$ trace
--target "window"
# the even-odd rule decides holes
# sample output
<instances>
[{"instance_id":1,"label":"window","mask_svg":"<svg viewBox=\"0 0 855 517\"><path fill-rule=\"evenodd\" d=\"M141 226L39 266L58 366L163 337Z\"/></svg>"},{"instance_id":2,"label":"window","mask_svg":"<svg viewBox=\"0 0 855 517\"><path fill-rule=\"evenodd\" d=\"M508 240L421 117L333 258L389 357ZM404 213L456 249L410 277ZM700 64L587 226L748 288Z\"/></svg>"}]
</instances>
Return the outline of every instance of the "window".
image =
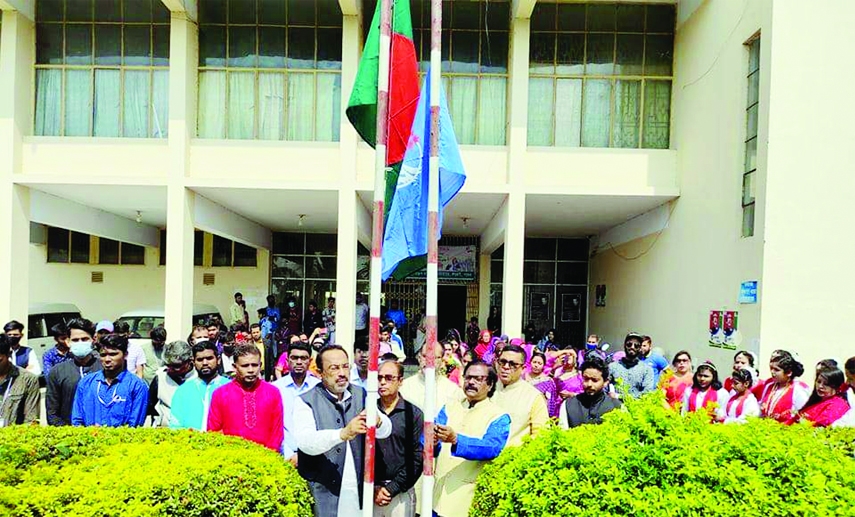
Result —
<instances>
[{"instance_id":1,"label":"window","mask_svg":"<svg viewBox=\"0 0 855 517\"><path fill-rule=\"evenodd\" d=\"M536 4L532 16L529 72L528 144L532 146L645 148L665 149L670 145L670 108L675 12L674 5L590 4L547 3L542 1Z\"/></svg>"},{"instance_id":2,"label":"window","mask_svg":"<svg viewBox=\"0 0 855 517\"><path fill-rule=\"evenodd\" d=\"M199 95L198 134L199 138L315 141L339 141L341 88L342 15L337 0L202 0L199 4L200 17L199 40Z\"/></svg>"},{"instance_id":3,"label":"window","mask_svg":"<svg viewBox=\"0 0 855 517\"><path fill-rule=\"evenodd\" d=\"M203 266L204 246L204 232L195 229L194 234L194 266ZM166 230L162 229L160 232L160 244L159 263L162 267L166 265L167 255L167 245Z\"/></svg>"},{"instance_id":4,"label":"window","mask_svg":"<svg viewBox=\"0 0 855 517\"><path fill-rule=\"evenodd\" d=\"M278 303L283 307L287 302L288 297L294 296L297 300L299 310L304 310L310 300L315 300L322 308L329 296L335 296L336 282L336 256L337 236L333 234L314 234L275 232L273 236L271 287L271 293L275 295Z\"/></svg>"},{"instance_id":5,"label":"window","mask_svg":"<svg viewBox=\"0 0 855 517\"><path fill-rule=\"evenodd\" d=\"M60 228L48 227L47 244L47 262L52 263L77 263L88 264L90 257L90 240L89 235Z\"/></svg>"},{"instance_id":6,"label":"window","mask_svg":"<svg viewBox=\"0 0 855 517\"><path fill-rule=\"evenodd\" d=\"M41 136L82 136L156 138L166 138L168 121L169 12L160 0L37 0L35 134Z\"/></svg>"},{"instance_id":7,"label":"window","mask_svg":"<svg viewBox=\"0 0 855 517\"><path fill-rule=\"evenodd\" d=\"M256 267L257 263L257 252L255 248L235 242L217 235L213 235L213 244L212 267Z\"/></svg>"},{"instance_id":8,"label":"window","mask_svg":"<svg viewBox=\"0 0 855 517\"><path fill-rule=\"evenodd\" d=\"M194 266L202 266L204 262L204 232L199 230L194 230Z\"/></svg>"},{"instance_id":9,"label":"window","mask_svg":"<svg viewBox=\"0 0 855 517\"><path fill-rule=\"evenodd\" d=\"M756 196L756 182L759 103L760 42L759 35L748 43L749 63L747 79L748 89L746 112L745 156L743 170L742 191L742 237L749 237L754 236Z\"/></svg>"},{"instance_id":10,"label":"window","mask_svg":"<svg viewBox=\"0 0 855 517\"><path fill-rule=\"evenodd\" d=\"M143 265L145 264L145 247L133 244L125 243L101 237L99 240L99 264Z\"/></svg>"}]
</instances>

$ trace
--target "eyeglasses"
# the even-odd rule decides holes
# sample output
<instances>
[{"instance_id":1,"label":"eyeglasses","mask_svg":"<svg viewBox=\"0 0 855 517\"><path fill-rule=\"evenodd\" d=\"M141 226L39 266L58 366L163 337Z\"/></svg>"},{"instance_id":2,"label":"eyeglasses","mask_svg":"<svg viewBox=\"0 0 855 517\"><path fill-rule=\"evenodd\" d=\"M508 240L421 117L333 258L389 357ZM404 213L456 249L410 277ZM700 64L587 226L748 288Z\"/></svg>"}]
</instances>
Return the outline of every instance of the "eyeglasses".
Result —
<instances>
[{"instance_id":1,"label":"eyeglasses","mask_svg":"<svg viewBox=\"0 0 855 517\"><path fill-rule=\"evenodd\" d=\"M337 372L344 370L349 370L349 366L348 362L343 364L337 364L339 365L333 364L325 365L324 369L327 371L334 373Z\"/></svg>"},{"instance_id":2,"label":"eyeglasses","mask_svg":"<svg viewBox=\"0 0 855 517\"><path fill-rule=\"evenodd\" d=\"M624 344L625 349L626 348L639 348L640 350L641 344L636 341L629 341Z\"/></svg>"},{"instance_id":3,"label":"eyeglasses","mask_svg":"<svg viewBox=\"0 0 855 517\"><path fill-rule=\"evenodd\" d=\"M400 379L402 377L395 375L378 375L378 381L381 382L392 382Z\"/></svg>"},{"instance_id":4,"label":"eyeglasses","mask_svg":"<svg viewBox=\"0 0 855 517\"><path fill-rule=\"evenodd\" d=\"M299 361L303 361L307 362L310 361L310 356L306 355L307 356L297 355L299 356L295 356L291 355L293 356L289 356L289 360L296 362Z\"/></svg>"},{"instance_id":5,"label":"eyeglasses","mask_svg":"<svg viewBox=\"0 0 855 517\"><path fill-rule=\"evenodd\" d=\"M498 359L498 363L500 367L507 367L511 369L516 369L522 366L522 364L507 360L503 359Z\"/></svg>"},{"instance_id":6,"label":"eyeglasses","mask_svg":"<svg viewBox=\"0 0 855 517\"><path fill-rule=\"evenodd\" d=\"M480 383L484 383L488 379L488 375L466 375L463 380L467 382L472 381Z\"/></svg>"}]
</instances>

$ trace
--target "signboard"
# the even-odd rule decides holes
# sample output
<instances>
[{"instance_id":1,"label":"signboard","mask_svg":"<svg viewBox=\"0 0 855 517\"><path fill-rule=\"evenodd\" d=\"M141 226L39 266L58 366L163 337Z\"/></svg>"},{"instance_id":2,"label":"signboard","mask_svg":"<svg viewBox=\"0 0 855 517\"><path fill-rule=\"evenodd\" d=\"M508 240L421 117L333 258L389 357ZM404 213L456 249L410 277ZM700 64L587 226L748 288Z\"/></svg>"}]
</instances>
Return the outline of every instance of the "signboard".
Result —
<instances>
[{"instance_id":1,"label":"signboard","mask_svg":"<svg viewBox=\"0 0 855 517\"><path fill-rule=\"evenodd\" d=\"M719 348L734 350L741 344L742 338L738 330L738 311L726 311L714 310L710 311L709 326L709 331L710 335L709 342L709 346Z\"/></svg>"},{"instance_id":2,"label":"signboard","mask_svg":"<svg viewBox=\"0 0 855 517\"><path fill-rule=\"evenodd\" d=\"M606 307L606 284L601 284L596 286L595 291L595 307Z\"/></svg>"},{"instance_id":3,"label":"signboard","mask_svg":"<svg viewBox=\"0 0 855 517\"><path fill-rule=\"evenodd\" d=\"M561 322L581 322L581 306L582 302L580 294L570 294L562 294L561 301L562 305L561 310Z\"/></svg>"},{"instance_id":4,"label":"signboard","mask_svg":"<svg viewBox=\"0 0 855 517\"><path fill-rule=\"evenodd\" d=\"M742 282L740 287L739 302L741 304L756 304L758 300L758 281L748 281Z\"/></svg>"},{"instance_id":5,"label":"signboard","mask_svg":"<svg viewBox=\"0 0 855 517\"><path fill-rule=\"evenodd\" d=\"M534 292L530 293L529 316L529 320L536 321L541 321L550 320L550 293Z\"/></svg>"},{"instance_id":6,"label":"signboard","mask_svg":"<svg viewBox=\"0 0 855 517\"><path fill-rule=\"evenodd\" d=\"M476 280L477 246L473 245L467 246L439 246L438 265L438 278L441 280L455 280L472 281ZM422 279L426 278L426 269L422 269L409 276L408 279Z\"/></svg>"}]
</instances>

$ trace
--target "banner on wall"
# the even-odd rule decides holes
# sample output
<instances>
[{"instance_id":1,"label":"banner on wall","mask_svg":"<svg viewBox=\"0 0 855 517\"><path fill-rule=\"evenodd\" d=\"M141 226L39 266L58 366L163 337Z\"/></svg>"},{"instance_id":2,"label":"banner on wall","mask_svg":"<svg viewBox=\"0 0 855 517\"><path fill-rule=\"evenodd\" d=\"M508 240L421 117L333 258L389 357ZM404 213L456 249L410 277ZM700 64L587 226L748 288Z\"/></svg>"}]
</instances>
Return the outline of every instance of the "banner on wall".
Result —
<instances>
[{"instance_id":1,"label":"banner on wall","mask_svg":"<svg viewBox=\"0 0 855 517\"><path fill-rule=\"evenodd\" d=\"M477 245L468 245L466 246L439 246L438 251L438 276L439 280L449 280L472 281L476 280ZM426 268L412 273L407 279L422 279L426 278Z\"/></svg>"},{"instance_id":2,"label":"banner on wall","mask_svg":"<svg viewBox=\"0 0 855 517\"><path fill-rule=\"evenodd\" d=\"M709 320L709 346L731 350L735 350L741 343L741 335L738 330L738 311L731 311L711 310Z\"/></svg>"}]
</instances>

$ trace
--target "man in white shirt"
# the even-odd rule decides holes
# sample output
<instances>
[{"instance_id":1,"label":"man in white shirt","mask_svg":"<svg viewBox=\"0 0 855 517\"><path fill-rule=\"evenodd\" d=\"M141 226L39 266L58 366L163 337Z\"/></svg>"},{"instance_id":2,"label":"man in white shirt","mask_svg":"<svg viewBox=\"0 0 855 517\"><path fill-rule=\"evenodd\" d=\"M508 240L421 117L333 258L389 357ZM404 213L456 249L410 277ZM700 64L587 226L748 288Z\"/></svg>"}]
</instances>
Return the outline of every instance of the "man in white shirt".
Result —
<instances>
[{"instance_id":1,"label":"man in white shirt","mask_svg":"<svg viewBox=\"0 0 855 517\"><path fill-rule=\"evenodd\" d=\"M133 341L129 340L126 359L127 370L134 374L141 379L144 377L144 372L147 361L144 350L135 338ZM114 322L112 332L128 338L130 337L130 327L127 322L119 320Z\"/></svg>"},{"instance_id":2,"label":"man in white shirt","mask_svg":"<svg viewBox=\"0 0 855 517\"><path fill-rule=\"evenodd\" d=\"M234 295L234 303L230 307L230 320L232 325L241 323L245 324L245 310L241 303L243 300L243 294L237 291Z\"/></svg>"},{"instance_id":3,"label":"man in white shirt","mask_svg":"<svg viewBox=\"0 0 855 517\"><path fill-rule=\"evenodd\" d=\"M368 429L365 408L365 389L350 384L348 356L344 349L337 345L328 345L319 351L315 362L322 376L322 382L297 399L294 408L294 433L298 449L298 470L303 478L308 481L315 503L314 513L316 517L357 517L361 515L365 435ZM385 439L390 436L392 424L384 412L378 412L376 438Z\"/></svg>"},{"instance_id":4,"label":"man in white shirt","mask_svg":"<svg viewBox=\"0 0 855 517\"><path fill-rule=\"evenodd\" d=\"M363 293L357 293L356 297L355 314L355 329L357 337L368 336L369 306L365 301Z\"/></svg>"},{"instance_id":5,"label":"man in white shirt","mask_svg":"<svg viewBox=\"0 0 855 517\"><path fill-rule=\"evenodd\" d=\"M289 368L289 373L272 383L281 393L283 405L284 429L283 455L296 467L298 463L297 444L293 433L294 425L294 408L297 398L310 390L322 381L312 375L307 375L311 358L311 347L306 344L298 341L289 346L287 359Z\"/></svg>"},{"instance_id":6,"label":"man in white shirt","mask_svg":"<svg viewBox=\"0 0 855 517\"><path fill-rule=\"evenodd\" d=\"M367 337L357 337L354 344L354 363L351 367L350 374L350 383L364 389L367 387L367 375L369 356L369 345Z\"/></svg>"}]
</instances>

